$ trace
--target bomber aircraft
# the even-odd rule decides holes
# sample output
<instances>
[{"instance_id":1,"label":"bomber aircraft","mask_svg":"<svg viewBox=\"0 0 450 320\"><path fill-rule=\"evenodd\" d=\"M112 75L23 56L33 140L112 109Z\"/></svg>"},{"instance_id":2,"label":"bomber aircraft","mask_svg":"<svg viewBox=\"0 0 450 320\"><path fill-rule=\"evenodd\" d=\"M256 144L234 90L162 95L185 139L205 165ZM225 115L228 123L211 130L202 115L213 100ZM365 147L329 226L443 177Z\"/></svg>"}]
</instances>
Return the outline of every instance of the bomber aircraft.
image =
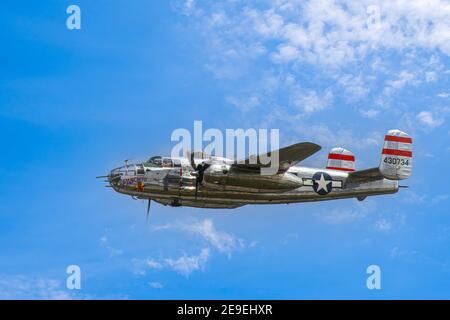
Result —
<instances>
[{"instance_id":1,"label":"bomber aircraft","mask_svg":"<svg viewBox=\"0 0 450 320\"><path fill-rule=\"evenodd\" d=\"M355 171L355 154L343 148L333 148L329 153L326 168L309 168L297 164L320 150L321 146L308 142L298 143L278 150L278 166L276 172L270 175L261 174L261 170L268 166L258 159L262 156L250 157L244 161L238 161L221 157L207 155L202 152L188 152L187 156L178 158L155 156L142 163L131 164L126 161L124 165L111 171L108 175L102 176L116 192L130 196L136 199L148 200L147 217L149 212L151 201L174 207L185 206L203 208L226 208L231 209L250 204L283 204L351 198L356 198L361 201L370 196L396 193L399 189L399 181L408 178L412 171L412 138L407 134L399 130L389 130L385 136L379 167Z\"/></svg>"}]
</instances>

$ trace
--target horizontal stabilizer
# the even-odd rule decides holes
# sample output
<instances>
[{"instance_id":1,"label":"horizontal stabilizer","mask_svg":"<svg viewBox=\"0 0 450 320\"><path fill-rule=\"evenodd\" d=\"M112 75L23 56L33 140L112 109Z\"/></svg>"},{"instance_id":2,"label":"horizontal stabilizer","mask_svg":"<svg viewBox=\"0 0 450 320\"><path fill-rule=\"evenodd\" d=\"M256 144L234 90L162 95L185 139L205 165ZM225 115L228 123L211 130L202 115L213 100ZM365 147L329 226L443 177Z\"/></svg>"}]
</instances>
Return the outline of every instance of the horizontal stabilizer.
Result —
<instances>
[{"instance_id":1,"label":"horizontal stabilizer","mask_svg":"<svg viewBox=\"0 0 450 320\"><path fill-rule=\"evenodd\" d=\"M347 181L347 183L363 183L380 180L384 178L380 171L378 167L374 167L376 168L372 168L364 170L357 171L349 173Z\"/></svg>"}]
</instances>

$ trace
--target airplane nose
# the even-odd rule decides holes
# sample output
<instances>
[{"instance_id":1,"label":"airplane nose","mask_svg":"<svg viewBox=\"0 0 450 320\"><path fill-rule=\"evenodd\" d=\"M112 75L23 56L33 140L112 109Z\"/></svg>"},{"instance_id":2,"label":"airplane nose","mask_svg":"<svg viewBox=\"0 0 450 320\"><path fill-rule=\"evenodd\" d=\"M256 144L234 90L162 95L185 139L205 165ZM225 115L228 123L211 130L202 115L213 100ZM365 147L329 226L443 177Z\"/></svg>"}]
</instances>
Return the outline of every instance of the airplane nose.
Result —
<instances>
[{"instance_id":1,"label":"airplane nose","mask_svg":"<svg viewBox=\"0 0 450 320\"><path fill-rule=\"evenodd\" d=\"M107 177L108 181L112 187L118 184L121 178L121 175L120 168L115 169L111 170Z\"/></svg>"}]
</instances>

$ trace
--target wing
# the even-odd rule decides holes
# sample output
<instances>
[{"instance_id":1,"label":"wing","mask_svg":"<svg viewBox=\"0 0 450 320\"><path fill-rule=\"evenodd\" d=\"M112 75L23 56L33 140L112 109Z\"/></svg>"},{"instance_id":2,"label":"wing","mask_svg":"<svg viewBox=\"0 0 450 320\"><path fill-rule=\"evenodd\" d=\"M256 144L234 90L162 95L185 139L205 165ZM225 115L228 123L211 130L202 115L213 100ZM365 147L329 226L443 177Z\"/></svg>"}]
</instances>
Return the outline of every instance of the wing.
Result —
<instances>
[{"instance_id":1,"label":"wing","mask_svg":"<svg viewBox=\"0 0 450 320\"><path fill-rule=\"evenodd\" d=\"M365 170L357 171L349 173L348 180L347 178L347 183L361 183L374 181L383 179L384 178L380 172L378 167L367 169Z\"/></svg>"},{"instance_id":2,"label":"wing","mask_svg":"<svg viewBox=\"0 0 450 320\"><path fill-rule=\"evenodd\" d=\"M271 162L264 161L265 159L269 159L272 155L276 157L277 152L278 153L279 165L279 172L283 172L287 170L292 166L318 152L322 148L318 145L313 143L307 142L302 142L274 151L268 153L263 155L252 156L247 159L243 161L238 161L231 165L235 169L249 171L256 171L262 168L267 168L271 166Z\"/></svg>"}]
</instances>

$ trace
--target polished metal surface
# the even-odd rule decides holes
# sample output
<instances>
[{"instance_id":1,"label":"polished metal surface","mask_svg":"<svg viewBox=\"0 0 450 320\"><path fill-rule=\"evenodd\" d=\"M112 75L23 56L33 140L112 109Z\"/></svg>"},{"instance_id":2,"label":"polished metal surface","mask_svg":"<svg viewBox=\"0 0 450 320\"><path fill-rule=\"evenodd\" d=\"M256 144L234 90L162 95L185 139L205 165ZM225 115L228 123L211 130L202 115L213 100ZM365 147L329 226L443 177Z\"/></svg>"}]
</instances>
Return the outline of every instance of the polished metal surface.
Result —
<instances>
[{"instance_id":1,"label":"polished metal surface","mask_svg":"<svg viewBox=\"0 0 450 320\"><path fill-rule=\"evenodd\" d=\"M108 180L115 191L142 199L152 199L166 205L216 208L232 208L248 204L267 204L292 203L329 200L387 194L398 192L398 181L383 179L371 181L347 181L349 174L342 171L301 167L292 167L285 173L272 176L262 176L256 173L225 171L212 168L211 172L207 173L195 199L195 176L190 174L194 171L191 166L184 166L180 168L162 168L147 167L143 164L135 165L131 164L111 171ZM318 173L327 174L331 179L325 194L320 194L314 190L314 183L313 176Z\"/></svg>"},{"instance_id":2,"label":"polished metal surface","mask_svg":"<svg viewBox=\"0 0 450 320\"><path fill-rule=\"evenodd\" d=\"M176 207L183 206L206 208L234 208L249 204L272 204L308 202L350 198L356 198L361 201L370 196L396 193L400 187L398 181L410 177L412 170L412 138L401 130L390 130L386 134L379 167L356 171L354 166L355 158L352 152L342 148L333 148L328 157L328 169L312 168L294 165L319 151L321 147L310 142L298 143L275 151L279 161L274 171L269 174L263 174L270 164L261 162L261 156L251 157L243 161L236 161L229 159L188 152L186 158L151 157L147 162L132 165L126 161L124 166L112 170L107 177L111 187L118 192L135 198L152 200L159 203Z\"/></svg>"}]
</instances>

